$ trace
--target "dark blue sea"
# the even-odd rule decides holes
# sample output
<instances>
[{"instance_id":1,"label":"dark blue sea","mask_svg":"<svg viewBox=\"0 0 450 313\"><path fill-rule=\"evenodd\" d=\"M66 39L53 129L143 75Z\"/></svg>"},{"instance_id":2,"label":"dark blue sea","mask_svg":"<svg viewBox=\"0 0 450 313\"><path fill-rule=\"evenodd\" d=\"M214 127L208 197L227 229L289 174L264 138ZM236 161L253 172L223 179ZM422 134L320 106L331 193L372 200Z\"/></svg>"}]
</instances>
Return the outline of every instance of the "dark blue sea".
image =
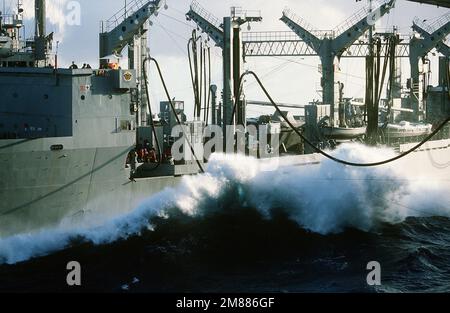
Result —
<instances>
[{"instance_id":1,"label":"dark blue sea","mask_svg":"<svg viewBox=\"0 0 450 313\"><path fill-rule=\"evenodd\" d=\"M309 292L366 292L370 293L413 292L450 292L450 199L445 185L424 180L414 180L393 168L353 169L327 162L315 167L282 166L275 171L261 170L252 159L240 158L232 160L212 160L206 174L187 178L177 187L149 197L136 209L89 228L78 227L71 229L54 228L0 239L0 292L43 292L47 291L78 292L170 293L175 292L279 292L286 293ZM72 260L81 264L82 287L74 288L66 285L67 265ZM367 282L367 263L377 261L381 269L381 285L371 287ZM361 148L356 159L367 160L378 157L365 148ZM346 147L336 153L342 157L352 157Z\"/></svg>"}]
</instances>

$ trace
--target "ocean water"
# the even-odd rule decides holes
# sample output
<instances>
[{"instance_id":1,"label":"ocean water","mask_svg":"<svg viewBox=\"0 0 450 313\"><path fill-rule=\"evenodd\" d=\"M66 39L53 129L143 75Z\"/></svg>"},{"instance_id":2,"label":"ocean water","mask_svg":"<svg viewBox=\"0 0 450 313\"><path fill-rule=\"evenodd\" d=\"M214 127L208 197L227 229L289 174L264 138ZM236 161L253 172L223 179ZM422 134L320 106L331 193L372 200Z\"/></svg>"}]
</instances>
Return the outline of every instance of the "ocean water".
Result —
<instances>
[{"instance_id":1,"label":"ocean water","mask_svg":"<svg viewBox=\"0 0 450 313\"><path fill-rule=\"evenodd\" d=\"M22 234L0 239L0 291L68 291L159 292L440 292L450 292L450 185L445 166L437 166L434 159L434 170L419 174L408 162L373 168L351 168L327 161L311 166L274 165L264 166L257 160L241 156L215 156L209 162L206 174L184 178L180 185L150 197L132 211L112 219L92 221L93 217L86 217L86 223L75 226L66 223L30 234ZM352 161L371 162L390 157L395 153L388 149L370 148L353 144L342 146L333 152L335 156ZM66 286L66 263L77 260L82 266L82 286L76 289ZM366 267L372 260L381 264L381 286L368 286L366 279L369 272Z\"/></svg>"}]
</instances>

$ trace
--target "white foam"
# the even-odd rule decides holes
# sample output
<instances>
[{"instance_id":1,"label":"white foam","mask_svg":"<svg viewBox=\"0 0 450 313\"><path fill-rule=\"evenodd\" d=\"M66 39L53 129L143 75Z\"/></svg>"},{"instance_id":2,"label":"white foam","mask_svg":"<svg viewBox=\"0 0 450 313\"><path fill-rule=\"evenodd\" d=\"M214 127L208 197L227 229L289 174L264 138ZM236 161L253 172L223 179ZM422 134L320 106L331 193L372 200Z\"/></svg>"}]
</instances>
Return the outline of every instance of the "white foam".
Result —
<instances>
[{"instance_id":1,"label":"white foam","mask_svg":"<svg viewBox=\"0 0 450 313\"><path fill-rule=\"evenodd\" d=\"M70 245L72 239L81 238L95 244L106 244L138 234L143 230L154 228L149 221L154 215L170 219L171 209L176 208L185 214L192 217L208 215L220 210L227 210L225 203L230 196L243 207L256 208L265 218L270 218L273 209L281 209L293 220L306 229L322 234L338 233L349 227L369 231L381 222L396 223L409 216L443 215L450 216L450 207L449 184L436 179L434 172L417 177L415 169L411 167L411 160L380 167L368 168L357 168L344 166L328 160L313 166L286 166L272 171L262 170L261 162L255 159L242 156L226 156L218 154L213 156L209 163L205 174L185 177L177 188L165 190L149 198L133 211L101 223L96 227L79 227L70 229L65 222L58 227L28 234L22 234L0 239L0 263L15 263L63 249ZM359 162L374 162L391 157L395 154L389 149L369 148L356 144L347 144L334 151L333 155L343 159ZM423 165L420 161L415 166L419 167Z\"/></svg>"}]
</instances>

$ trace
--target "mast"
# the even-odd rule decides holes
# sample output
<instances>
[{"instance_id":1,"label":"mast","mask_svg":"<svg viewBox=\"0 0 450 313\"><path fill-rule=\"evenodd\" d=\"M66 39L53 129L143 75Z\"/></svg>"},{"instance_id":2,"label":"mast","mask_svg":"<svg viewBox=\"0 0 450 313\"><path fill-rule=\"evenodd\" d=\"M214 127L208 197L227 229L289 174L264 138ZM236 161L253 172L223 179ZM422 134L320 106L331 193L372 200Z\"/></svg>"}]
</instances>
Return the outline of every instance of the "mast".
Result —
<instances>
[{"instance_id":1,"label":"mast","mask_svg":"<svg viewBox=\"0 0 450 313\"><path fill-rule=\"evenodd\" d=\"M50 37L47 38L46 31L46 0L35 0L35 34L34 43L35 47L34 50L35 54L36 66L41 66L46 65L47 59L47 54L51 46L51 42L52 38Z\"/></svg>"},{"instance_id":2,"label":"mast","mask_svg":"<svg viewBox=\"0 0 450 313\"><path fill-rule=\"evenodd\" d=\"M46 36L46 1L44 0L35 0L35 38L41 38Z\"/></svg>"}]
</instances>

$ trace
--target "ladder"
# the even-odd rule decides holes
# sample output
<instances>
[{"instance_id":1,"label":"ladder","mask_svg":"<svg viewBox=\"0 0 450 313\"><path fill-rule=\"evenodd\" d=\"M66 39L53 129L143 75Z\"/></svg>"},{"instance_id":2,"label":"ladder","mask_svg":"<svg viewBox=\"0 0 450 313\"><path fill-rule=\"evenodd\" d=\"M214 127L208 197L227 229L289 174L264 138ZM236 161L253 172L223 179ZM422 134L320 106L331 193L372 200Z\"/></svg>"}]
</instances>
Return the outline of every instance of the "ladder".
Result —
<instances>
[{"instance_id":1,"label":"ladder","mask_svg":"<svg viewBox=\"0 0 450 313\"><path fill-rule=\"evenodd\" d=\"M190 8L191 10L202 18L209 23L214 26L218 29L222 29L222 24L218 18L216 17L211 13L205 9L195 0L191 4Z\"/></svg>"},{"instance_id":2,"label":"ladder","mask_svg":"<svg viewBox=\"0 0 450 313\"><path fill-rule=\"evenodd\" d=\"M103 23L104 29L102 29L102 32L108 32L115 28L127 18L135 13L146 4L150 1L144 0L126 0L126 5L117 12L110 18ZM160 0L153 1L157 7L158 3L159 5Z\"/></svg>"},{"instance_id":3,"label":"ladder","mask_svg":"<svg viewBox=\"0 0 450 313\"><path fill-rule=\"evenodd\" d=\"M419 17L415 17L414 19L414 23L424 30L428 32L430 34L432 34L450 22L450 11L437 19L436 21L431 24L427 24L425 20L420 19Z\"/></svg>"}]
</instances>

